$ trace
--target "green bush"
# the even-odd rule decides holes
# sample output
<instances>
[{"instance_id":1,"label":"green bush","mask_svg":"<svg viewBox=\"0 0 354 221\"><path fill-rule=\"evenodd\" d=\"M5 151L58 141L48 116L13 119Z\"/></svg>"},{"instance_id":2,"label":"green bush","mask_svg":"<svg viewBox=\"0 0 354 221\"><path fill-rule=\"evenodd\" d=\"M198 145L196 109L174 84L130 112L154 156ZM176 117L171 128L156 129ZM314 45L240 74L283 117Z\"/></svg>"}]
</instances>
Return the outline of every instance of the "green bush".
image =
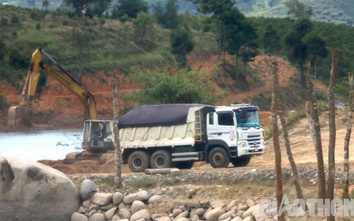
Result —
<instances>
[{"instance_id":1,"label":"green bush","mask_svg":"<svg viewBox=\"0 0 354 221\"><path fill-rule=\"evenodd\" d=\"M12 48L9 53L9 62L10 66L11 66L15 68L22 69L27 67L26 62L26 58L21 54L19 49L17 48Z\"/></svg>"},{"instance_id":2,"label":"green bush","mask_svg":"<svg viewBox=\"0 0 354 221\"><path fill-rule=\"evenodd\" d=\"M51 23L48 25L48 28L52 29L56 27L55 24Z\"/></svg>"},{"instance_id":3,"label":"green bush","mask_svg":"<svg viewBox=\"0 0 354 221\"><path fill-rule=\"evenodd\" d=\"M11 23L14 24L20 24L20 20L17 16L16 14L12 14L11 17Z\"/></svg>"},{"instance_id":4,"label":"green bush","mask_svg":"<svg viewBox=\"0 0 354 221\"><path fill-rule=\"evenodd\" d=\"M64 26L68 26L69 25L69 21L65 19L64 21L63 19L62 25Z\"/></svg>"},{"instance_id":5,"label":"green bush","mask_svg":"<svg viewBox=\"0 0 354 221\"><path fill-rule=\"evenodd\" d=\"M2 95L0 95L0 108L1 110L5 110L9 108L10 107L9 102L8 104L6 98Z\"/></svg>"},{"instance_id":6,"label":"green bush","mask_svg":"<svg viewBox=\"0 0 354 221\"><path fill-rule=\"evenodd\" d=\"M44 17L39 14L42 14L38 11L40 10L31 10L30 15L31 18L37 20L41 19L42 18Z\"/></svg>"},{"instance_id":7,"label":"green bush","mask_svg":"<svg viewBox=\"0 0 354 221\"><path fill-rule=\"evenodd\" d=\"M306 117L306 112L304 108L303 109L299 109L294 111L289 112L287 115L287 124L288 126L293 124L303 118Z\"/></svg>"},{"instance_id":8,"label":"green bush","mask_svg":"<svg viewBox=\"0 0 354 221\"><path fill-rule=\"evenodd\" d=\"M139 102L142 104L153 104L176 103L200 103L213 104L215 100L213 93L213 86L205 74L192 71L182 70L173 73L145 71L134 72L133 76L140 85L142 89L136 93L129 94L130 98Z\"/></svg>"},{"instance_id":9,"label":"green bush","mask_svg":"<svg viewBox=\"0 0 354 221\"><path fill-rule=\"evenodd\" d=\"M6 51L6 45L2 38L0 36L0 61L4 59Z\"/></svg>"},{"instance_id":10,"label":"green bush","mask_svg":"<svg viewBox=\"0 0 354 221\"><path fill-rule=\"evenodd\" d=\"M7 26L8 24L8 19L3 17L1 17L1 23L0 21L1 26Z\"/></svg>"}]
</instances>

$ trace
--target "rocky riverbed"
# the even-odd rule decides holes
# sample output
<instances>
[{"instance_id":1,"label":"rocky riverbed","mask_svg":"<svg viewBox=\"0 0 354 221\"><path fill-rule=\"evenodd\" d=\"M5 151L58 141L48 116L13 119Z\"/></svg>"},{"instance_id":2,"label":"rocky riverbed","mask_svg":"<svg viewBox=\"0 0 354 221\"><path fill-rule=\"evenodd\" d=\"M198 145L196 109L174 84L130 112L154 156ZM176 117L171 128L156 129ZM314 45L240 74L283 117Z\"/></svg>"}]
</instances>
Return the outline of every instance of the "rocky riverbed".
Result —
<instances>
[{"instance_id":1,"label":"rocky riverbed","mask_svg":"<svg viewBox=\"0 0 354 221\"><path fill-rule=\"evenodd\" d=\"M113 175L68 175L81 190L82 182L89 179L97 189L89 199L83 200L80 209L73 216L73 220L175 220L183 221L192 220L206 220L210 221L223 220L274 220L274 208L269 207L267 211L260 202L264 199L275 200L275 177L274 170L241 170L236 169L224 171L205 171L197 172L189 170L177 170L172 173L164 174L131 174L122 176L123 188L118 190L113 187ZM317 198L317 169L313 167L300 167L298 169L304 193L306 198ZM297 198L292 182L292 171L288 168L283 168L284 193L291 201ZM340 189L342 173L341 169L337 169L335 193L338 197L341 193ZM309 220L308 214L304 213L303 217L297 217L297 220ZM259 213L261 206L264 213Z\"/></svg>"}]
</instances>

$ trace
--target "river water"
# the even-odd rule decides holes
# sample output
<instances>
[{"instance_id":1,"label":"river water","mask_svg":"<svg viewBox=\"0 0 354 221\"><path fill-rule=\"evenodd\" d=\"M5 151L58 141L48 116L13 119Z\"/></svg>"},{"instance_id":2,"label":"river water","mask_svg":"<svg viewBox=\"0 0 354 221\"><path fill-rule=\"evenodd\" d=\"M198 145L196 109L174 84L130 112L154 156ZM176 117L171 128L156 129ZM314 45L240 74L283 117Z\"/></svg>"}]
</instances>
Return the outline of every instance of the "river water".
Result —
<instances>
[{"instance_id":1,"label":"river water","mask_svg":"<svg viewBox=\"0 0 354 221\"><path fill-rule=\"evenodd\" d=\"M8 155L16 157L35 161L40 160L53 160L64 159L67 153L81 151L82 133L83 135L82 129L73 129L69 130L50 130L44 131L26 132L22 132L0 133L0 155Z\"/></svg>"}]
</instances>

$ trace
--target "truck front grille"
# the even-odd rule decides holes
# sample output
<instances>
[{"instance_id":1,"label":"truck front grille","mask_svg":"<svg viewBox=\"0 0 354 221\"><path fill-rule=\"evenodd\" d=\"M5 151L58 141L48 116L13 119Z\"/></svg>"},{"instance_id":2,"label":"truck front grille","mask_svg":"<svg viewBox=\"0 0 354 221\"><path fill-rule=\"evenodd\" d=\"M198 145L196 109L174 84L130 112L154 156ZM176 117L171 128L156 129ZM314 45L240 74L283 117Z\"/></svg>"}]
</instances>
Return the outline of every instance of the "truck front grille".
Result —
<instances>
[{"instance_id":1,"label":"truck front grille","mask_svg":"<svg viewBox=\"0 0 354 221\"><path fill-rule=\"evenodd\" d=\"M251 140L247 140L248 144L251 148L259 148L261 146L261 142L260 139L249 139Z\"/></svg>"}]
</instances>

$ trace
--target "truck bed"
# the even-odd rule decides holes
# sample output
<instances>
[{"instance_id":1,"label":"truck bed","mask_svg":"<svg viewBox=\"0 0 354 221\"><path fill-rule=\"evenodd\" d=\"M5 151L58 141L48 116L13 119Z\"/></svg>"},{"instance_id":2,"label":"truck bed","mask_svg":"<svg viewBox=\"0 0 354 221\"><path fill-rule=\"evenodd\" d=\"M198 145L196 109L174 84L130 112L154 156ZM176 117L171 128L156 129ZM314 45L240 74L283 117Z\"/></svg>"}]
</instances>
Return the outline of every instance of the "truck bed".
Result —
<instances>
[{"instance_id":1,"label":"truck bed","mask_svg":"<svg viewBox=\"0 0 354 221\"><path fill-rule=\"evenodd\" d=\"M202 116L204 112L211 112L215 110L214 107L200 104L170 104L166 105L147 105L136 108L124 115L119 121L119 128L120 141L122 148L137 148L164 147L169 146L173 147L178 146L194 146L195 142L202 142L205 133L204 120Z\"/></svg>"}]
</instances>

